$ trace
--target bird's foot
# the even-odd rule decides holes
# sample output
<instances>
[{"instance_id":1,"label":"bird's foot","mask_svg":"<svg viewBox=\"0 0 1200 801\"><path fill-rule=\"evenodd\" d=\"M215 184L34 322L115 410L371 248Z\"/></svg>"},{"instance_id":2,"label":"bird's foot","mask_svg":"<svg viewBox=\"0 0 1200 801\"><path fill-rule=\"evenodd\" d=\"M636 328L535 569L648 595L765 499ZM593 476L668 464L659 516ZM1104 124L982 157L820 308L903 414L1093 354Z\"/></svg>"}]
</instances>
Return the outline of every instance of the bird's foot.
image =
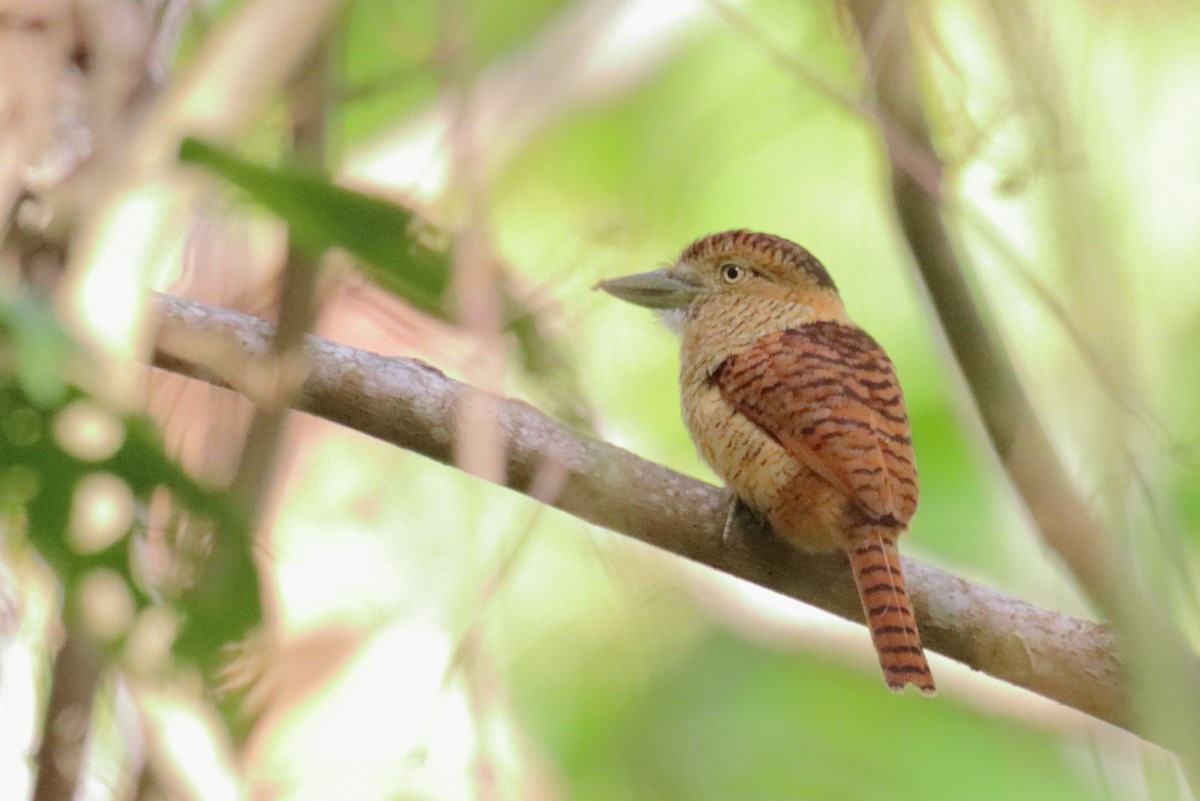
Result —
<instances>
[{"instance_id":1,"label":"bird's foot","mask_svg":"<svg viewBox=\"0 0 1200 801\"><path fill-rule=\"evenodd\" d=\"M728 504L726 518L721 538L723 546L730 547L744 545L746 538L746 533L753 531L767 531L767 523L759 514L738 497L732 496Z\"/></svg>"}]
</instances>

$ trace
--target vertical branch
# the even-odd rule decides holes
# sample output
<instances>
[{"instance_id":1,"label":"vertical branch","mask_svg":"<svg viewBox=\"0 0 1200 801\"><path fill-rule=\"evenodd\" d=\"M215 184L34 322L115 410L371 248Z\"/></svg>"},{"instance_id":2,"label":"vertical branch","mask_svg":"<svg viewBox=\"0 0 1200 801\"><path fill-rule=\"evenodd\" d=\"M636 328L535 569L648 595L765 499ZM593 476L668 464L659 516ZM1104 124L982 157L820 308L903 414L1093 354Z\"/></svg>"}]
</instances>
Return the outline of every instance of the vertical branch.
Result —
<instances>
[{"instance_id":1,"label":"vertical branch","mask_svg":"<svg viewBox=\"0 0 1200 801\"><path fill-rule=\"evenodd\" d=\"M939 207L941 181L932 191L903 167L902 157L913 145L933 153L930 131L922 110L901 4L861 0L847 0L858 31L878 109L875 115L890 122L881 128L889 158L894 204L904 233L957 360L979 408L991 442L1047 544L1060 556L1096 605L1119 622L1128 637L1140 724L1147 734L1176 752L1193 787L1200 786L1200 719L1180 712L1200 706L1200 676L1196 675L1193 651L1182 637L1161 600L1137 583L1135 571L1124 571L1130 580L1117 584L1118 567L1132 559L1132 554L1121 554L1065 471L1017 378L1015 370L990 333L997 329L984 308L974 302Z\"/></svg>"},{"instance_id":2,"label":"vertical branch","mask_svg":"<svg viewBox=\"0 0 1200 801\"><path fill-rule=\"evenodd\" d=\"M233 489L255 520L261 515L276 458L283 438L288 405L306 370L300 348L316 317L315 296L319 259L290 244L281 280L279 322L273 342L272 354L279 382L271 406L256 409L233 481ZM293 82L290 108L292 153L296 162L310 168L323 169L325 159L327 128L326 118L329 100L328 71L331 41L327 34L318 40L301 64Z\"/></svg>"},{"instance_id":3,"label":"vertical branch","mask_svg":"<svg viewBox=\"0 0 1200 801\"><path fill-rule=\"evenodd\" d=\"M1200 728L1194 716L1179 713L1195 705L1200 692L1194 661L1194 648L1183 638L1178 621L1180 605L1195 602L1193 581L1188 573L1186 549L1182 544L1182 533L1163 530L1161 520L1149 519L1143 525L1160 531L1161 538L1142 539L1136 546L1129 531L1121 542L1127 574L1140 590L1123 592L1117 619L1128 641L1132 690L1146 730L1178 751L1193 789L1200 788ZM1106 204L1092 182L1094 171L1077 169L1056 173L1047 184L1052 190L1045 212L1059 236L1062 262L1077 291L1075 305L1096 322L1094 335L1103 338L1099 352L1106 363L1097 371L1115 376L1107 388L1119 398L1132 396L1118 381L1135 381L1137 362L1131 350L1129 305L1126 288L1113 286L1120 273L1111 228L1095 223L1106 218ZM1075 116L1069 95L1057 84L1062 73L1042 36L1029 36L1034 17L1027 3L989 2L989 18L995 28L999 52L1018 94L1035 98L1035 106L1055 115L1040 127L1050 136L1061 136ZM1137 483L1150 510L1155 502L1135 457L1131 453L1130 434L1119 417L1104 427L1104 435L1112 437L1131 481ZM1117 519L1133 521L1139 516L1124 493L1108 493L1106 500Z\"/></svg>"},{"instance_id":4,"label":"vertical branch","mask_svg":"<svg viewBox=\"0 0 1200 801\"><path fill-rule=\"evenodd\" d=\"M303 251L291 239L280 283L279 320L266 361L276 381L269 402L255 408L240 459L232 480L232 492L247 514L253 538L268 506L269 491L286 433L290 403L309 372L302 345L318 314L315 297L320 257ZM317 38L292 79L289 111L292 158L311 169L323 169L326 149L326 118L329 100L328 71L332 39L328 32ZM250 559L248 550L240 555L231 551L250 548L250 542L221 537L214 541L199 583L205 587L229 581L229 572L221 567L233 558ZM258 590L264 622L269 629L275 604L270 603L267 594L270 583L262 579L260 568ZM249 735L251 725L230 731L238 740Z\"/></svg>"},{"instance_id":5,"label":"vertical branch","mask_svg":"<svg viewBox=\"0 0 1200 801\"><path fill-rule=\"evenodd\" d=\"M501 339L503 321L498 264L488 245L486 183L478 140L475 75L469 41L469 4L461 0L454 0L444 6L445 56L449 68L448 83L457 113L449 132L451 178L450 197L460 203L463 221L456 234L453 288L459 321L471 334L477 352L471 376L473 382L495 393L501 389L504 373L504 352ZM471 474L493 481L503 476L503 440L497 421L497 410L489 397L481 396L466 399L458 413L458 436L455 445L455 463Z\"/></svg>"},{"instance_id":6,"label":"vertical branch","mask_svg":"<svg viewBox=\"0 0 1200 801\"><path fill-rule=\"evenodd\" d=\"M74 797L84 760L86 743L94 700L101 673L101 662L98 650L77 620L77 611L67 611L68 627L66 640L55 657L51 681L51 690L44 721L42 739L37 756L38 773L33 798L37 801L69 801Z\"/></svg>"},{"instance_id":7,"label":"vertical branch","mask_svg":"<svg viewBox=\"0 0 1200 801\"><path fill-rule=\"evenodd\" d=\"M908 47L905 19L898 4L851 0L848 4L860 35L879 115L891 123L881 127L888 154L895 210L921 276L959 366L975 400L992 445L1047 544L1059 556L1094 603L1111 616L1119 606L1113 585L1115 558L1110 539L1067 474L1018 379L1014 369L993 334L997 327L985 308L975 302L956 254L938 202L944 190L940 170L932 188L928 172L918 178L901 166L905 154L915 146L928 153L934 152L930 132L919 99L916 71Z\"/></svg>"}]
</instances>

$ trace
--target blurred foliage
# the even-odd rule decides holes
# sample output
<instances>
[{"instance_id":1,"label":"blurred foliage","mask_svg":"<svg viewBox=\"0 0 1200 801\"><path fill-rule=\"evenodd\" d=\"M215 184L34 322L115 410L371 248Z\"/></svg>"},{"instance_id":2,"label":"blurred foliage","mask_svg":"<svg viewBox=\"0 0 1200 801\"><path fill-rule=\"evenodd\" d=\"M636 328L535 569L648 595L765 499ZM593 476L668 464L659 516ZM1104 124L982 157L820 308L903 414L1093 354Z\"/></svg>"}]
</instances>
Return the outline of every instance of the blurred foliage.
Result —
<instances>
[{"instance_id":1,"label":"blurred foliage","mask_svg":"<svg viewBox=\"0 0 1200 801\"><path fill-rule=\"evenodd\" d=\"M449 235L420 220L412 211L389 201L339 186L319 174L298 169L261 166L196 138L185 139L180 148L180 160L214 171L287 223L293 242L316 257L329 248L341 247L355 256L368 278L387 292L440 319L452 319L453 302L449 291L453 259ZM521 297L510 276L502 275L499 291L504 332L510 336L521 368L535 380L535 393L560 419L579 430L591 431L592 413L581 392L573 364L557 333L548 331L540 313Z\"/></svg>"},{"instance_id":2,"label":"blurred foliage","mask_svg":"<svg viewBox=\"0 0 1200 801\"><path fill-rule=\"evenodd\" d=\"M577 683L519 688L523 708L546 735L546 745L565 771L569 797L578 801L631 798L695 801L737 799L821 799L825 801L884 798L894 801L982 801L1095 799L1092 785L1061 758L1054 735L962 706L948 698L932 704L912 693L901 697L881 696L874 676L858 675L814 657L762 649L723 634L700 640L682 663L670 666L629 694L604 693L599 686L611 682L611 666L598 661L585 668ZM568 722L546 714L553 707L572 711Z\"/></svg>"},{"instance_id":3,"label":"blurred foliage","mask_svg":"<svg viewBox=\"0 0 1200 801\"><path fill-rule=\"evenodd\" d=\"M197 537L196 528L210 528L205 536L230 538L240 544L220 567L217 579L182 587L172 600L181 618L175 649L178 656L214 676L222 666L222 649L245 636L262 621L259 591L245 522L226 495L197 483L166 455L154 423L146 416L116 412L69 383L72 360L80 357L47 307L33 299L0 302L0 497L7 521L21 520L19 527L61 580L66 614L77 620L86 616L82 589L90 577L115 574L138 611L160 601L164 587L148 585L136 545L145 532L147 507L156 491L167 491L177 515L194 515L191 537ZM96 541L87 531L109 525L88 518L107 509L117 517L127 514L124 531L107 531ZM101 497L89 497L83 490L94 477L115 478L118 486L106 485ZM127 630L106 644L118 651Z\"/></svg>"},{"instance_id":4,"label":"blurred foliage","mask_svg":"<svg viewBox=\"0 0 1200 801\"><path fill-rule=\"evenodd\" d=\"M417 307L443 318L447 316L445 295L450 279L450 259L446 242L429 242L442 236L418 221L412 212L396 204L333 184L328 178L309 171L259 165L191 137L181 144L180 160L206 167L250 194L253 199L288 223L291 240L315 257L330 247L342 247L359 258L372 280Z\"/></svg>"},{"instance_id":5,"label":"blurred foliage","mask_svg":"<svg viewBox=\"0 0 1200 801\"><path fill-rule=\"evenodd\" d=\"M343 126L350 146L368 137L381 134L398 120L434 100L443 83L438 60L446 57L444 35L447 26L460 21L466 28L464 37L471 47L460 55L472 63L467 67L482 67L515 53L539 33L542 25L553 20L553 14L571 6L563 0L530 0L518 3L442 3L432 2L398 3L391 0L361 0L348 4L342 30L344 64L340 74Z\"/></svg>"},{"instance_id":6,"label":"blurred foliage","mask_svg":"<svg viewBox=\"0 0 1200 801\"><path fill-rule=\"evenodd\" d=\"M1087 614L1073 583L1046 555L983 440L892 218L876 125L860 108L860 48L838 2L610 3L352 0L338 21L330 165L383 187L378 197L290 167L279 150L282 101L260 111L238 141L218 146L188 139L180 156L220 176L289 225L289 234L315 252L336 246L355 256L372 282L434 316L451 319L452 223L463 199L448 160L367 171L387 149L442 160L460 119L446 109L497 74L509 81L513 108L488 109L481 129L517 147L493 161L489 135L476 138L487 230L506 269L499 293L514 351L512 382L552 413L666 465L709 479L678 416L676 341L649 315L589 292L596 280L669 262L694 237L733 226L765 229L802 242L828 265L853 316L889 349L905 387L923 485L910 550L1042 605ZM270 552L284 636L322 626L357 625L371 636L354 665L291 709L262 772L281 797L465 797L512 771L530 783L544 757L549 786L495 796L581 799L1180 798L1169 761L1111 732L1091 733L1043 705L1015 705L986 678L957 670L936 701L887 695L872 663L822 656L822 640L761 634L796 611L733 594L712 577L455 472L338 431L304 451L284 490ZM947 183L945 202L980 298L994 309L1003 339L1082 489L1139 549L1169 543L1176 558L1164 575L1130 575L1149 584L1194 574L1199 522L1200 301L1197 130L1200 17L1184 2L1014 4L943 0L904 5ZM70 348L45 309L14 302L3 308L3 497L65 582L101 563L117 571L141 605L151 600L130 564L128 535L96 554L78 554L63 537L75 484L94 471L116 474L140 500L161 485L190 511L245 538L225 500L179 473L140 418L121 415L122 447L100 462L66 455L51 436L57 414L82 397L65 379ZM248 561L214 567L213 593L181 603L193 624L180 642L202 662L258 619L258 590ZM590 38L553 42L564 60L581 53L607 68L578 100L555 76L520 71L520 56L562 32L562 22L586 7L598 36L615 15L636 7L605 47ZM246 2L191 3L171 77L181 79ZM1123 415L1080 348L1082 340L1161 430L1151 435ZM636 33L679 11L687 35L639 42ZM562 92L559 104L525 129L521 103ZM434 228L384 198L416 189ZM1025 14L1004 38L997 25L1005 13ZM836 629L866 652L862 630ZM542 310L563 308L561 326Z\"/></svg>"}]
</instances>

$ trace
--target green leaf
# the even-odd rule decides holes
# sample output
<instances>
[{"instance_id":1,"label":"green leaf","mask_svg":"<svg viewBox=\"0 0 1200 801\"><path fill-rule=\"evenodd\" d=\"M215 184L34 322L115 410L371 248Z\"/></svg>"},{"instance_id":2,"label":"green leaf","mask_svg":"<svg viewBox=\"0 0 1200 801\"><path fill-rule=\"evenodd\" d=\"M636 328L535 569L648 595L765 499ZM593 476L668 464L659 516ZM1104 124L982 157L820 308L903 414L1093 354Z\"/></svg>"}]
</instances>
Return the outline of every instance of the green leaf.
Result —
<instances>
[{"instance_id":1,"label":"green leaf","mask_svg":"<svg viewBox=\"0 0 1200 801\"><path fill-rule=\"evenodd\" d=\"M19 300L0 300L0 372L12 371L24 392L41 405L51 405L62 400L67 392L63 373L74 348L70 338L60 326L51 309L40 300L24 298Z\"/></svg>"},{"instance_id":2,"label":"green leaf","mask_svg":"<svg viewBox=\"0 0 1200 801\"><path fill-rule=\"evenodd\" d=\"M420 222L412 212L396 204L334 185L326 177L296 169L271 167L256 164L208 143L190 137L181 144L180 160L207 168L250 194L253 199L288 223L293 241L313 255L331 247L341 247L358 257L368 278L385 290L442 319L448 319L448 294L452 265L448 247L436 247L428 243L447 241L445 234ZM511 335L523 371L538 379L533 389L560 419L583 431L591 431L591 413L579 387L570 359L561 342L546 334L540 315L502 283L499 290L505 317L505 330Z\"/></svg>"},{"instance_id":3,"label":"green leaf","mask_svg":"<svg viewBox=\"0 0 1200 801\"><path fill-rule=\"evenodd\" d=\"M168 455L152 419L107 409L70 383L69 372L74 346L48 306L36 298L0 299L0 515L10 515L23 522L24 533L62 582L68 615L79 598L79 584L90 572L103 567L121 576L140 609L156 602L137 574L130 531L97 552L82 551L70 541L71 514L81 482L96 474L113 475L125 483L136 505L146 508L153 494L161 488L171 493L175 508L203 526L214 542L208 564L200 564L202 580L176 600L184 620L175 646L177 655L213 674L219 669L225 644L242 639L261 621L261 602L248 522L226 492L199 483ZM67 407L82 402L110 415L121 430L120 442L111 453L90 460L65 448L58 426Z\"/></svg>"},{"instance_id":4,"label":"green leaf","mask_svg":"<svg viewBox=\"0 0 1200 801\"><path fill-rule=\"evenodd\" d=\"M195 138L186 138L180 147L180 160L206 168L247 192L255 201L288 223L290 236L297 245L315 256L332 247L340 247L360 259L372 280L421 309L446 319L446 292L450 282L451 260L448 251L427 244L434 234L411 211L394 203L336 185L321 175L292 168L262 166Z\"/></svg>"},{"instance_id":5,"label":"green leaf","mask_svg":"<svg viewBox=\"0 0 1200 801\"><path fill-rule=\"evenodd\" d=\"M200 554L200 580L175 600L183 622L175 644L175 654L214 677L222 667L224 647L246 637L261 621L261 596L248 523L225 492L199 484L167 455L152 421L144 416L112 413L123 429L121 445L108 457L90 461L65 451L54 433L58 417L70 403L86 400L85 394L69 386L60 401L44 405L0 372L0 513L20 515L26 535L62 583L67 614L75 614L82 580L99 567L120 575L139 609L154 604L158 588L148 589L139 577L131 531L97 552L81 551L70 542L71 512L80 483L97 472L117 477L125 484L137 506L146 507L155 491L162 488L170 492L177 510L184 512L214 540L207 554Z\"/></svg>"}]
</instances>

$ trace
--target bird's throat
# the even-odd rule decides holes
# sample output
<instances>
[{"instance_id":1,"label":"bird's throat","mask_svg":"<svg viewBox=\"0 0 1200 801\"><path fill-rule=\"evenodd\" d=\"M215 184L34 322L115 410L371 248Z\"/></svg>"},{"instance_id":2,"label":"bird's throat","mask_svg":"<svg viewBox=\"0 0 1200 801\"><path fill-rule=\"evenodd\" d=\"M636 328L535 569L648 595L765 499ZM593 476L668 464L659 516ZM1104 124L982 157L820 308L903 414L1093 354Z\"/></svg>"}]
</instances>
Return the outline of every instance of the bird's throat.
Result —
<instances>
[{"instance_id":1,"label":"bird's throat","mask_svg":"<svg viewBox=\"0 0 1200 801\"><path fill-rule=\"evenodd\" d=\"M657 310L657 314L662 323L671 331L677 335L682 335L684 326L687 316L687 309L681 308L663 309Z\"/></svg>"}]
</instances>

